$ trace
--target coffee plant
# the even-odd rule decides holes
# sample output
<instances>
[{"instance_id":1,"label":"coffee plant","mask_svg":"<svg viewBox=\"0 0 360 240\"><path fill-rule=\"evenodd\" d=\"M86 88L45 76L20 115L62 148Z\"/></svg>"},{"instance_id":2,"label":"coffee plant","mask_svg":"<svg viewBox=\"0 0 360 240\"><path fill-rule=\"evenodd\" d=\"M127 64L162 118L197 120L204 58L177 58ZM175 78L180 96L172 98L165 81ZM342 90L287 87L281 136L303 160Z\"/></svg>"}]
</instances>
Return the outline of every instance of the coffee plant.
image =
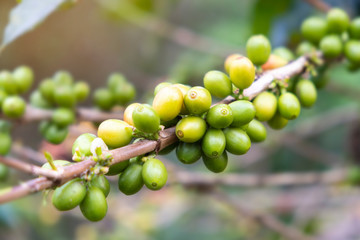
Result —
<instances>
[{"instance_id":1,"label":"coffee plant","mask_svg":"<svg viewBox=\"0 0 360 240\"><path fill-rule=\"evenodd\" d=\"M206 168L215 174L226 170L230 155L245 155L253 145L267 140L268 129L281 130L294 120L302 117L302 112L316 104L318 92L326 83L326 71L330 66L346 61L350 72L360 69L360 18L351 19L345 11L339 8L332 8L323 16L310 16L302 22L300 32L303 40L294 50L284 47L273 48L267 36L261 34L252 36L247 40L244 53L232 53L224 59L224 69L211 69L203 74L203 86L193 86L172 81L164 81L156 85L151 103L133 102L136 96L136 89L129 79L120 72L110 73L105 84L91 92L87 82L75 79L69 71L59 70L52 76L42 80L37 86L33 86L36 73L28 66L22 65L12 70L4 69L0 71L0 107L1 111L0 134L0 181L9 177L9 166L32 174L39 177L18 186L1 190L0 203L5 203L38 191L50 192L52 204L60 211L69 211L79 206L84 217L90 221L101 221L106 215L108 210L107 197L110 193L109 176L117 176L117 189L127 196L135 194L145 187L154 191L161 190L172 176L164 164L161 155L174 152L180 163L189 165L201 160ZM62 160L54 158L45 151L46 162L42 167L31 166L11 157L12 138L11 131L18 123L37 122L39 131L45 140L52 144L61 144L68 135L70 126L82 120L90 120L97 128L97 134L85 133L78 136L72 146L72 159ZM343 180L353 184L359 184L360 170L354 166L345 175ZM52 0L52 10L71 8L77 1ZM3 47L19 36L11 34L11 22L5 33ZM85 112L79 105L89 97L95 107ZM21 13L23 5L31 4L29 0L22 0L12 14ZM25 100L24 94L29 94L29 100ZM24 27L22 34L30 29Z\"/></svg>"}]
</instances>

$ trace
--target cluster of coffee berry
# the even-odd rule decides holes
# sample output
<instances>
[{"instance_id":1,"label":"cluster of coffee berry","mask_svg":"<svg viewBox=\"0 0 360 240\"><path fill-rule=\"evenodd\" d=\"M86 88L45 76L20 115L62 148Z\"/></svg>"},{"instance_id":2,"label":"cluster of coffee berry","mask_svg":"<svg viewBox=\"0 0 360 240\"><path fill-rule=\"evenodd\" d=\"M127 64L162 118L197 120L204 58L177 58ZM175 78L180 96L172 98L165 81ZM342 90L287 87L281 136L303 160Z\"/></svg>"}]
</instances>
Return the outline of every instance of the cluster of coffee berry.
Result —
<instances>
[{"instance_id":1,"label":"cluster of coffee berry","mask_svg":"<svg viewBox=\"0 0 360 240\"><path fill-rule=\"evenodd\" d=\"M298 118L302 107L312 107L317 99L317 83L320 76L314 77L307 72L301 76L285 80L275 80L266 91L262 92L253 99L248 98L246 91L261 72L285 66L296 57L289 49L283 47L272 49L269 41L264 35L255 35L248 40L246 46L247 56L234 54L225 59L225 72L213 70L206 73L203 80L204 87L198 86L192 87L187 85L164 82L156 85L152 105L137 103L130 104L124 111L124 120L114 119L107 119L99 125L97 135L85 133L78 137L73 146L73 159L78 162L90 157L98 159L102 150L119 148L145 138L154 140L159 138L159 130L175 126L175 133L179 141L157 153L151 153L111 165L111 158L97 162L103 169L97 176L106 179L104 175L119 175L118 186L120 191L127 195L135 194L145 185L152 190L160 190L166 183L168 175L164 165L155 155L169 152L176 148L176 156L183 164L191 164L202 158L205 166L211 171L216 173L224 171L228 162L228 152L235 155L247 154L252 142L263 142L268 135L264 122L272 129L282 129L292 120ZM304 42L297 48L297 54L309 54L316 53L318 45L325 58L336 58L342 53L342 39L340 52L327 46L334 38L344 39L343 32L349 29L349 33L352 38L357 38L357 26L359 21L354 20L350 27L348 17L342 10L334 9L328 13L327 21L317 18L306 19L302 26L302 31L305 38L311 42ZM130 101L129 95L133 96L132 92L116 95L117 91L122 91L126 82L122 75L112 74L108 81L108 89L101 89L95 96L95 101L100 108L108 110L116 104L123 105ZM348 40L345 47L345 55L351 63L357 64L356 58L350 57L347 48L356 53L358 48L349 47L355 40ZM227 99L213 104L213 98ZM99 220L86 215L82 207L85 217L91 220ZM85 190L79 190L81 197L85 195ZM84 184L77 179L76 184ZM73 207L82 202L83 197ZM324 32L321 26L326 26ZM57 194L55 198L62 198ZM322 73L321 68L317 73ZM101 189L100 183L97 188ZM53 200L55 206L58 204Z\"/></svg>"},{"instance_id":2,"label":"cluster of coffee berry","mask_svg":"<svg viewBox=\"0 0 360 240\"><path fill-rule=\"evenodd\" d=\"M95 91L93 97L94 102L96 106L102 110L107 111L112 109L115 105L121 106L125 106L134 99L136 94L136 90L133 84L128 81L125 76L119 73L113 73L108 77L107 84L107 88L100 88Z\"/></svg>"},{"instance_id":3,"label":"cluster of coffee berry","mask_svg":"<svg viewBox=\"0 0 360 240\"><path fill-rule=\"evenodd\" d=\"M35 107L46 109L55 109L53 113L50 121L42 121L39 126L40 132L47 141L54 144L59 144L64 141L68 133L68 125L75 123L75 112L76 104L83 101L88 97L90 90L89 85L84 81L79 81L75 82L73 77L68 71L57 71L52 78L47 78L42 81L37 89L33 91L30 97L30 104Z\"/></svg>"},{"instance_id":4,"label":"cluster of coffee berry","mask_svg":"<svg viewBox=\"0 0 360 240\"><path fill-rule=\"evenodd\" d=\"M24 113L26 109L26 104L23 98L18 95L24 93L30 89L34 79L34 75L32 69L26 66L18 66L12 73L6 70L0 71L0 108L3 114L10 118L17 118L21 117Z\"/></svg>"},{"instance_id":5,"label":"cluster of coffee berry","mask_svg":"<svg viewBox=\"0 0 360 240\"><path fill-rule=\"evenodd\" d=\"M298 54L303 54L311 52L318 47L326 58L331 59L340 57L343 53L348 61L349 61L352 68L358 68L360 65L360 18L355 18L351 22L348 15L344 10L337 8L332 8L327 14L326 18L318 17L309 17L302 23L301 28L302 34L307 41L304 42L299 45L297 50Z\"/></svg>"},{"instance_id":6,"label":"cluster of coffee berry","mask_svg":"<svg viewBox=\"0 0 360 240\"><path fill-rule=\"evenodd\" d=\"M19 95L26 93L30 89L32 84L34 80L34 75L32 69L26 66L19 66L12 72L6 70L0 71L0 109L3 115L10 119L20 118L25 113L26 107L26 101ZM7 155L10 150L12 141L10 133L10 129L11 125L9 121L5 120L0 120L0 155Z\"/></svg>"},{"instance_id":7,"label":"cluster of coffee berry","mask_svg":"<svg viewBox=\"0 0 360 240\"><path fill-rule=\"evenodd\" d=\"M145 184L150 190L156 190L160 189L166 184L167 178L167 172L163 163L159 160L152 157L147 157L141 156L109 166L108 165L110 159L99 159L103 150L108 150L105 140L109 146L120 147L129 143L131 139L132 131L131 126L127 130L128 125L124 122L120 120L106 120L100 125L98 135L103 138L97 138L95 135L87 133L80 135L75 141L73 145L73 160L78 161L82 161L88 157L97 158L98 164L86 174L80 178L73 179L60 187L56 188L52 196L52 203L58 210L63 211L71 210L79 205L84 216L91 221L98 221L105 217L107 210L107 204L106 199L110 190L110 185L104 173L109 176L120 174L118 182L119 189L126 195L136 194ZM43 168L49 169L69 165L72 163L64 160L51 161L48 163L44 164ZM118 138L113 140L113 136L117 137L117 134L111 134L107 126L116 127L111 130L120 131L120 135L125 136L125 140Z\"/></svg>"},{"instance_id":8,"label":"cluster of coffee berry","mask_svg":"<svg viewBox=\"0 0 360 240\"><path fill-rule=\"evenodd\" d=\"M93 221L98 221L102 219L106 216L108 206L107 205L106 197L107 197L110 191L110 183L104 175L98 175L92 174L84 178L76 178L69 181L64 184L60 187L56 188L52 196L52 203L58 210L63 211L67 211L73 209L79 205L82 213L88 220ZM65 160L56 160L51 162L51 165L47 163L43 165L43 168L56 170L56 167L60 167L70 165L71 163Z\"/></svg>"},{"instance_id":9,"label":"cluster of coffee berry","mask_svg":"<svg viewBox=\"0 0 360 240\"><path fill-rule=\"evenodd\" d=\"M247 44L247 53L249 58L236 54L227 58L225 62L225 68L229 75L220 71L210 71L204 75L204 87L197 86L193 87L181 84L161 83L155 88L153 101L152 105L137 103L130 104L124 111L124 120L110 119L103 121L99 126L97 136L87 133L80 135L73 144L73 160L78 161L91 157L99 156L93 148L94 142L102 141L101 150L120 148L129 144L135 139L157 139L159 130L176 125L175 132L180 142L172 145L167 150L176 148L176 154L181 163L190 164L196 162L202 157L204 164L210 171L221 172L225 170L228 161L227 152L237 155L245 154L250 148L252 142L260 142L265 140L267 133L266 129L261 121L267 121L272 128L279 129L285 126L288 120L295 119L300 113L300 101L304 106L310 106L316 101L316 90L310 81L305 79L298 82L296 87L300 100L292 93L286 91L286 86L281 84L267 91L262 93L252 102L241 93L252 84L256 76L256 68L253 63L254 61L258 66L265 65L269 69L274 68L270 63L271 46L266 37L260 35L250 38ZM98 162L106 168L105 175L119 175L118 182L119 190L127 195L136 194L144 185L151 190L159 190L166 184L168 173L163 163L152 155L140 156L108 166L111 161ZM234 96L234 100L230 104L219 103L212 106L212 96L222 98L230 95ZM311 99L302 97L308 90L310 85L314 91L315 97ZM109 85L114 84L116 78L112 75L108 82ZM289 61L279 56L276 60ZM283 49L277 51L285 54L287 50Z\"/></svg>"}]
</instances>

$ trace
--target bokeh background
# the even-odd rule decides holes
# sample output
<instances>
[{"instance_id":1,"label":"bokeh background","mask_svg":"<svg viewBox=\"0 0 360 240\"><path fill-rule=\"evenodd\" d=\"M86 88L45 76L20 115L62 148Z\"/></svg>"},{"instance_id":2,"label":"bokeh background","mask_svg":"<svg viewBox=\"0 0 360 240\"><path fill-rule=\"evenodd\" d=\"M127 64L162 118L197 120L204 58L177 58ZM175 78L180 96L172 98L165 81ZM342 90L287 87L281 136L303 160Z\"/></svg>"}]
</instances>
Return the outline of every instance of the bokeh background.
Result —
<instances>
[{"instance_id":1,"label":"bokeh background","mask_svg":"<svg viewBox=\"0 0 360 240\"><path fill-rule=\"evenodd\" d=\"M54 13L35 29L8 46L0 56L0 69L12 69L21 64L32 66L36 77L35 88L41 80L52 75L58 70L69 70L77 80L86 80L95 89L105 85L108 75L113 72L122 72L137 87L137 101L147 102L151 97L154 86L161 81L168 79L192 85L202 85L202 78L207 71L215 69L222 70L224 58L230 53L243 53L246 40L253 34L261 33L268 36L274 48L282 45L293 49L301 40L299 29L302 20L312 14L323 14L303 0L222 0L82 0L71 9ZM109 210L106 218L98 223L91 223L85 220L78 209L63 213L56 211L52 206L47 193L34 195L0 206L0 240L35 239L39 240L84 239L208 239L283 239L280 235L238 214L227 205L206 193L174 184L155 193L145 189L134 196L126 196L117 191L116 178L112 178L112 190L108 199ZM226 173L322 172L330 169L353 166L360 162L360 125L358 120L360 92L360 72L349 72L345 61L336 65L327 71L328 85L319 91L318 103L311 110L303 110L299 119L292 121L282 132L269 131L269 137L265 143L255 144L246 156L231 156ZM222 188L230 197L256 211L271 213L285 223L290 224L307 233L323 236L327 239L360 239L360 191L355 187L344 184L330 186L318 184L293 187ZM37 124L27 124L14 129L14 138L17 142L36 149L47 149L60 158L69 158L71 143L80 131L95 131L89 124L85 124L73 131L67 142L58 147L44 143L37 130ZM201 161L189 167L177 164L176 156L172 153L164 157L168 168L205 172L205 168ZM344 8L352 17L360 14L360 1L352 0L327 1L330 5ZM0 38L8 20L9 12L16 4L15 0L0 1ZM13 170L8 182L0 183L0 187L17 184L31 177ZM90 97L84 106L93 106Z\"/></svg>"}]
</instances>

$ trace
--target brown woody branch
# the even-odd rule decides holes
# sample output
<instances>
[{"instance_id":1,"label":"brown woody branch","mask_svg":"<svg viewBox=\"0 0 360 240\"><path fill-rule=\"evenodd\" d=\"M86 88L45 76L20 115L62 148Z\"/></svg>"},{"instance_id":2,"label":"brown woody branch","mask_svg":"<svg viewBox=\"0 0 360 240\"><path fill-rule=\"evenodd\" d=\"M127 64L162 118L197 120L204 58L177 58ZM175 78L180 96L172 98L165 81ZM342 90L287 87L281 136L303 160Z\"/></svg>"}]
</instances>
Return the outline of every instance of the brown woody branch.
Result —
<instances>
[{"instance_id":1,"label":"brown woody branch","mask_svg":"<svg viewBox=\"0 0 360 240\"><path fill-rule=\"evenodd\" d=\"M145 140L120 148L109 151L112 154L113 158L112 164L127 160L130 158L145 154L156 150L160 150L174 143L178 140L175 134L175 127L167 129L160 132L160 136L159 141ZM303 72L308 62L308 58L303 56L283 67L273 70L265 72L262 76L258 77L254 83L249 88L244 91L244 95L251 99L261 92L267 89L270 83L275 79L284 79L298 74ZM0 203L2 203L22 197L34 192L46 189L46 187L54 185L52 180L43 177L39 184L40 187L28 188L28 185L24 185L27 189L21 189L21 185L15 187L16 191L14 194L14 188L0 196ZM92 161L90 157L90 159L64 167L64 170L56 184L61 184L72 178L75 178L80 176L86 172L92 167L96 165L96 162ZM228 97L222 102L229 103L235 100L233 97Z\"/></svg>"}]
</instances>

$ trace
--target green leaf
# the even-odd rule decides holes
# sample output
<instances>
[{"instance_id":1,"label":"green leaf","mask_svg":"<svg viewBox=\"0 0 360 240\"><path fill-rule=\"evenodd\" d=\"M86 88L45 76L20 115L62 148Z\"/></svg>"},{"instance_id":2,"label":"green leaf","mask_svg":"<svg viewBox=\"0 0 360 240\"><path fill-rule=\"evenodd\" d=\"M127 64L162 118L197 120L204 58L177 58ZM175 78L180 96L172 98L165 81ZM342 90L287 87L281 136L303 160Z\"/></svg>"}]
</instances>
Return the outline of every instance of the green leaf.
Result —
<instances>
[{"instance_id":1,"label":"green leaf","mask_svg":"<svg viewBox=\"0 0 360 240\"><path fill-rule=\"evenodd\" d=\"M60 5L68 0L22 0L22 2L15 7L10 13L9 22L5 29L3 40L1 45L0 50L3 50L8 44L12 42L20 36L33 29L60 6Z\"/></svg>"},{"instance_id":2,"label":"green leaf","mask_svg":"<svg viewBox=\"0 0 360 240\"><path fill-rule=\"evenodd\" d=\"M252 27L252 33L255 34L263 34L268 35L270 31L271 25L274 19L281 14L287 11L290 7L292 3L292 0L277 0L275 5L273 1L268 1L258 0L255 4L253 12Z\"/></svg>"}]
</instances>

